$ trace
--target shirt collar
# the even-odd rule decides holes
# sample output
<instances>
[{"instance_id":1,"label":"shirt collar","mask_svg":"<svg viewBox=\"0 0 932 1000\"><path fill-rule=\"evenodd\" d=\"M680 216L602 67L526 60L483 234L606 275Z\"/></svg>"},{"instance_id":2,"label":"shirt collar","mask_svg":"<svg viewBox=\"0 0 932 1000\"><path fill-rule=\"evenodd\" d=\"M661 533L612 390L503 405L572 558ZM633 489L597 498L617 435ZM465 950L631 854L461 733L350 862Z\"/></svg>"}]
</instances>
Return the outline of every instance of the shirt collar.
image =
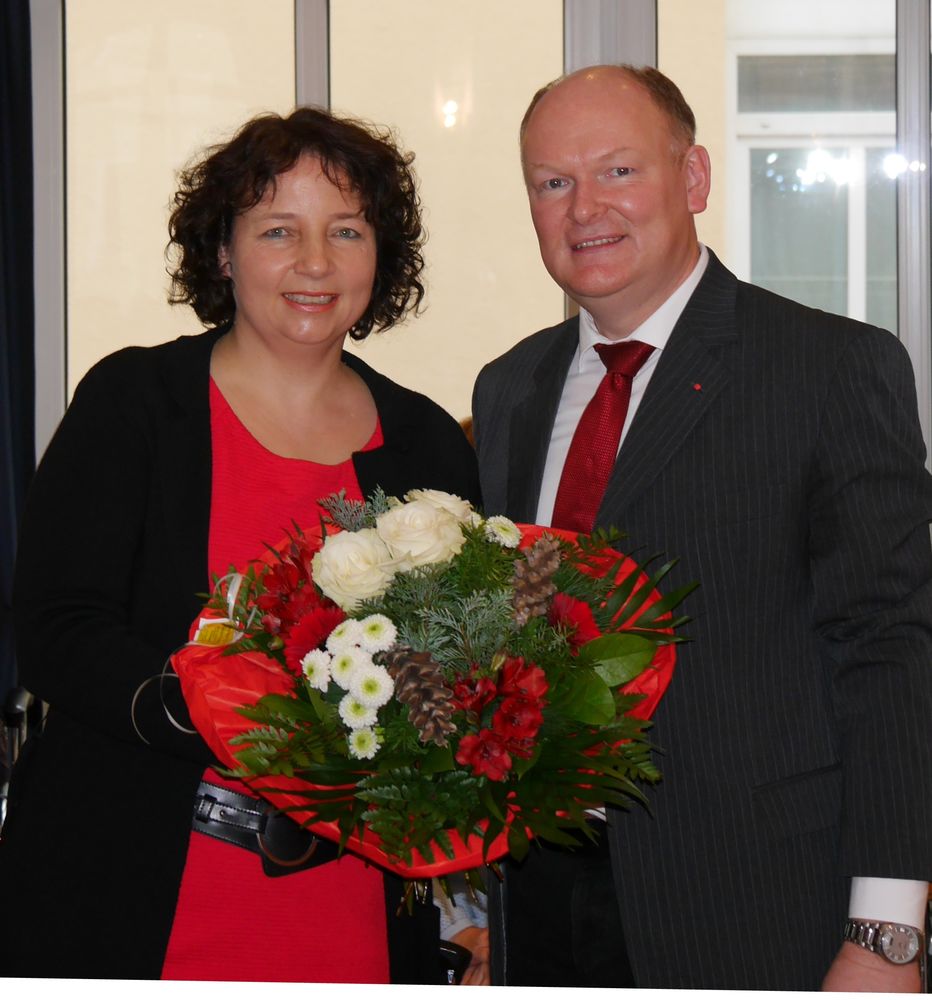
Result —
<instances>
[{"instance_id":1,"label":"shirt collar","mask_svg":"<svg viewBox=\"0 0 932 1000\"><path fill-rule=\"evenodd\" d=\"M660 307L629 335L631 339L647 343L659 351L664 349L676 323L703 275L708 263L708 249L700 243L700 254L696 265L689 275ZM597 357L594 347L596 343L614 343L599 333L592 315L587 310L579 308L579 347L574 363L577 367L581 367L587 357Z\"/></svg>"}]
</instances>

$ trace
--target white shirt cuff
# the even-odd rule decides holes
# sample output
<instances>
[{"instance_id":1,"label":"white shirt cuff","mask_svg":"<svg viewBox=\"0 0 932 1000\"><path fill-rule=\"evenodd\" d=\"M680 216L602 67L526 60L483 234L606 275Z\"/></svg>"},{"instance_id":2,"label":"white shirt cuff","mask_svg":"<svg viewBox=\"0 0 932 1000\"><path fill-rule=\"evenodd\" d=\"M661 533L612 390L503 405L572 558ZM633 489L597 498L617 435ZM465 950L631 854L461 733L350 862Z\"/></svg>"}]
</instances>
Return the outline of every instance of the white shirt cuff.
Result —
<instances>
[{"instance_id":1,"label":"white shirt cuff","mask_svg":"<svg viewBox=\"0 0 932 1000\"><path fill-rule=\"evenodd\" d=\"M848 916L852 918L903 924L921 929L925 928L925 918L929 894L929 883L922 881L869 877L852 877Z\"/></svg>"}]
</instances>

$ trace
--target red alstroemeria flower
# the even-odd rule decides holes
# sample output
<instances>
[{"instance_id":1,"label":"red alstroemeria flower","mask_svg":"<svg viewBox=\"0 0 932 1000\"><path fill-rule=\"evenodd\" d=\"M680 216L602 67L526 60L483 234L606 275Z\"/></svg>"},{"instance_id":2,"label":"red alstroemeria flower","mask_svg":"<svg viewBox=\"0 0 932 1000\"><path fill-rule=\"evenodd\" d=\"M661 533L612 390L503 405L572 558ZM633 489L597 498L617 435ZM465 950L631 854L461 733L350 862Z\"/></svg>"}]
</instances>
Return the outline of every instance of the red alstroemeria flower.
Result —
<instances>
[{"instance_id":1,"label":"red alstroemeria flower","mask_svg":"<svg viewBox=\"0 0 932 1000\"><path fill-rule=\"evenodd\" d=\"M483 729L477 734L469 734L461 739L456 755L457 763L472 766L473 774L486 777L492 781L503 781L513 765L503 739L490 729Z\"/></svg>"},{"instance_id":2,"label":"red alstroemeria flower","mask_svg":"<svg viewBox=\"0 0 932 1000\"><path fill-rule=\"evenodd\" d=\"M595 623L590 606L586 602L580 601L559 591L552 599L549 615L549 620L552 625L565 629L569 643L575 649L602 634Z\"/></svg>"},{"instance_id":3,"label":"red alstroemeria flower","mask_svg":"<svg viewBox=\"0 0 932 1000\"><path fill-rule=\"evenodd\" d=\"M532 757L536 743L535 739L513 739L507 741L507 748L510 754L524 759L528 759Z\"/></svg>"},{"instance_id":4,"label":"red alstroemeria flower","mask_svg":"<svg viewBox=\"0 0 932 1000\"><path fill-rule=\"evenodd\" d=\"M255 602L261 610L279 619L282 627L286 628L297 623L302 617L327 603L319 595L313 585L296 583L296 589L288 590L281 586L291 574L277 574L276 578L272 581L275 589L258 597ZM296 574L294 567L288 567Z\"/></svg>"},{"instance_id":5,"label":"red alstroemeria flower","mask_svg":"<svg viewBox=\"0 0 932 1000\"><path fill-rule=\"evenodd\" d=\"M505 697L493 716L492 725L494 731L507 740L515 739L524 740L533 738L537 733L543 721L543 714L539 700L520 695Z\"/></svg>"},{"instance_id":6,"label":"red alstroemeria flower","mask_svg":"<svg viewBox=\"0 0 932 1000\"><path fill-rule=\"evenodd\" d=\"M495 684L489 677L477 677L471 676L455 683L453 689L453 703L456 708L468 712L479 713L496 695L497 689Z\"/></svg>"},{"instance_id":7,"label":"red alstroemeria flower","mask_svg":"<svg viewBox=\"0 0 932 1000\"><path fill-rule=\"evenodd\" d=\"M535 664L525 664L523 657L511 657L506 660L502 668L499 681L499 690L504 696L521 694L533 699L541 699L547 693L549 686L544 671Z\"/></svg>"},{"instance_id":8,"label":"red alstroemeria flower","mask_svg":"<svg viewBox=\"0 0 932 1000\"><path fill-rule=\"evenodd\" d=\"M298 623L289 630L285 639L284 648L287 667L297 674L301 673L301 660L311 650L319 647L326 639L332 630L346 618L345 614L338 606L332 605L328 607L319 606L302 617Z\"/></svg>"},{"instance_id":9,"label":"red alstroemeria flower","mask_svg":"<svg viewBox=\"0 0 932 1000\"><path fill-rule=\"evenodd\" d=\"M270 611L261 616L260 622L263 630L272 635L278 635L282 627L282 619Z\"/></svg>"},{"instance_id":10,"label":"red alstroemeria flower","mask_svg":"<svg viewBox=\"0 0 932 1000\"><path fill-rule=\"evenodd\" d=\"M302 581L301 574L298 568L290 563L278 562L271 566L262 577L262 582L266 593L258 600L267 599L287 599L298 587Z\"/></svg>"},{"instance_id":11,"label":"red alstroemeria flower","mask_svg":"<svg viewBox=\"0 0 932 1000\"><path fill-rule=\"evenodd\" d=\"M303 579L312 580L312 560L318 548L312 546L305 537L299 535L291 539L285 557L287 561L299 569Z\"/></svg>"}]
</instances>

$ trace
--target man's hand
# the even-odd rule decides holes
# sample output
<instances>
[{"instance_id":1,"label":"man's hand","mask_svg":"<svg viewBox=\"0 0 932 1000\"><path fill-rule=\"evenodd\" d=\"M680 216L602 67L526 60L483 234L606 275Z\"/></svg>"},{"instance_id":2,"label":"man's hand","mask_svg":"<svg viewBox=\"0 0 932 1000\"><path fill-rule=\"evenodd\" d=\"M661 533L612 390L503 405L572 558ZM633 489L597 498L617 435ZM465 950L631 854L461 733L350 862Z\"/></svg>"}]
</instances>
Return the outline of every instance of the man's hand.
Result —
<instances>
[{"instance_id":1,"label":"man's hand","mask_svg":"<svg viewBox=\"0 0 932 1000\"><path fill-rule=\"evenodd\" d=\"M845 992L919 992L920 986L919 963L914 962L901 966L894 965L881 956L873 953L852 942L844 942L827 973L822 985L822 991Z\"/></svg>"},{"instance_id":2,"label":"man's hand","mask_svg":"<svg viewBox=\"0 0 932 1000\"><path fill-rule=\"evenodd\" d=\"M460 945L470 950L472 954L472 959L459 985L470 986L490 986L489 945L488 929L471 926L459 932L451 939L453 943Z\"/></svg>"}]
</instances>

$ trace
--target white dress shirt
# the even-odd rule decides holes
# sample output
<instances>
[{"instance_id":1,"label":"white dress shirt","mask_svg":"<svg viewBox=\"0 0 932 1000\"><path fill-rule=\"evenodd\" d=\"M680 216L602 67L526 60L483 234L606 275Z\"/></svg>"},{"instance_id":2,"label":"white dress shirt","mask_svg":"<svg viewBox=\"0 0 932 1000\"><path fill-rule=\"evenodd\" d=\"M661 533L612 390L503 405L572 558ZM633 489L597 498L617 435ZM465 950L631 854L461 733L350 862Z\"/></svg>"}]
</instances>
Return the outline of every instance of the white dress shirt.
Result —
<instances>
[{"instance_id":1,"label":"white dress shirt","mask_svg":"<svg viewBox=\"0 0 932 1000\"><path fill-rule=\"evenodd\" d=\"M580 309L579 345L569 368L559 404L546 460L536 517L537 524L550 525L560 480L573 435L584 410L605 374L605 366L595 350L595 343L614 343L601 335L591 314ZM848 916L901 923L923 929L929 890L928 882L872 877L853 877ZM653 345L655 349L633 379L629 405L619 444L620 450L648 384L675 325L705 271L708 261L708 250L701 244L699 260L691 273L658 310L629 335L630 339Z\"/></svg>"},{"instance_id":2,"label":"white dress shirt","mask_svg":"<svg viewBox=\"0 0 932 1000\"><path fill-rule=\"evenodd\" d=\"M610 344L615 342L601 335L591 314L580 308L579 345L570 365L562 393L551 438L540 491L536 523L550 526L560 480L573 435L584 410L595 393L606 372L605 366L595 349L595 344ZM626 338L652 345L655 349L633 378L627 414L619 442L619 449L627 434L650 379L675 325L704 272L708 262L708 250L701 245L699 260L691 273L663 305Z\"/></svg>"}]
</instances>

